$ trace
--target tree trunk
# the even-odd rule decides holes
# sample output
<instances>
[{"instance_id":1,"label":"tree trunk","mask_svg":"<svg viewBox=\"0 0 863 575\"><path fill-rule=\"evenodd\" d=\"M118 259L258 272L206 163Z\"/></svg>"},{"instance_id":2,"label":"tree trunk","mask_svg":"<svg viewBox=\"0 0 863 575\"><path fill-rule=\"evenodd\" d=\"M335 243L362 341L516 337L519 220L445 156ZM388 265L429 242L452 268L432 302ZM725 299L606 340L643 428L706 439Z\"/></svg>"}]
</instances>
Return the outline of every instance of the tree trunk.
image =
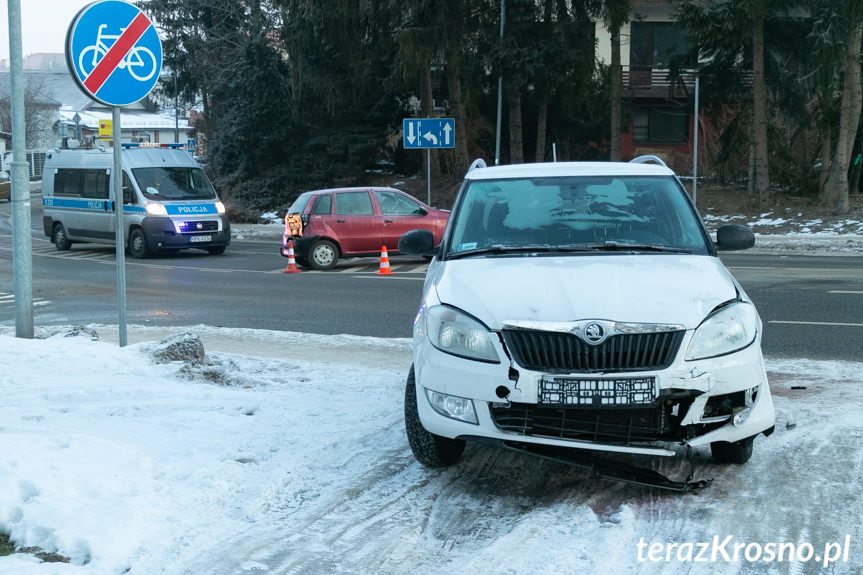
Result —
<instances>
[{"instance_id":1,"label":"tree trunk","mask_svg":"<svg viewBox=\"0 0 863 575\"><path fill-rule=\"evenodd\" d=\"M750 143L749 147L748 162L747 196L750 203L754 203L756 196L755 186L756 178L756 157L755 134L754 114L750 117L749 126L749 139Z\"/></svg>"},{"instance_id":2,"label":"tree trunk","mask_svg":"<svg viewBox=\"0 0 863 575\"><path fill-rule=\"evenodd\" d=\"M860 67L861 39L863 35L863 23L858 23L852 30L846 49L843 91L841 104L839 132L837 136L835 151L821 197L822 204L835 208L838 213L846 213L850 210L848 172L854 141L859 124L863 99L861 91L861 71Z\"/></svg>"},{"instance_id":3,"label":"tree trunk","mask_svg":"<svg viewBox=\"0 0 863 575\"><path fill-rule=\"evenodd\" d=\"M610 161L621 161L621 110L622 88L622 74L620 44L620 23L614 22L610 25L611 45L611 64L610 68L611 78L611 96L610 109L611 115L610 154Z\"/></svg>"},{"instance_id":4,"label":"tree trunk","mask_svg":"<svg viewBox=\"0 0 863 575\"><path fill-rule=\"evenodd\" d=\"M466 116L462 99L460 69L458 43L448 44L446 57L447 65L447 80L449 92L450 105L455 123L454 138L455 165L456 175L461 176L467 169L470 163L467 141L467 131L465 127Z\"/></svg>"},{"instance_id":5,"label":"tree trunk","mask_svg":"<svg viewBox=\"0 0 863 575\"><path fill-rule=\"evenodd\" d=\"M764 72L764 37L763 33L764 17L764 0L760 0L753 10L752 19L753 65L753 103L755 155L755 191L758 204L762 207L768 207L771 201L770 194L769 162L767 132L766 90Z\"/></svg>"},{"instance_id":6,"label":"tree trunk","mask_svg":"<svg viewBox=\"0 0 863 575\"><path fill-rule=\"evenodd\" d=\"M544 90L540 95L538 103L537 124L536 153L536 162L545 162L546 138L548 108L548 98L547 94Z\"/></svg>"},{"instance_id":7,"label":"tree trunk","mask_svg":"<svg viewBox=\"0 0 863 575\"><path fill-rule=\"evenodd\" d=\"M507 92L509 121L510 159L510 164L518 164L523 163L524 159L523 144L523 133L521 111L521 96L519 86L514 82L510 82Z\"/></svg>"},{"instance_id":8,"label":"tree trunk","mask_svg":"<svg viewBox=\"0 0 863 575\"><path fill-rule=\"evenodd\" d=\"M537 72L537 129L535 159L536 162L545 162L546 141L549 94L549 85L548 78L544 70L542 69ZM554 34L554 27L552 19L553 7L553 0L545 0L543 7L543 24L545 37L551 42Z\"/></svg>"},{"instance_id":9,"label":"tree trunk","mask_svg":"<svg viewBox=\"0 0 863 575\"><path fill-rule=\"evenodd\" d=\"M825 132L823 136L821 151L821 165L819 169L819 194L824 194L824 187L828 177L832 154L832 146L831 129L829 125L825 127Z\"/></svg>"},{"instance_id":10,"label":"tree trunk","mask_svg":"<svg viewBox=\"0 0 863 575\"><path fill-rule=\"evenodd\" d=\"M434 112L433 99L431 70L428 64L424 66L424 72L422 76L421 105L421 109L424 117L429 118L433 117ZM428 153L423 154L423 174L429 174L428 158L431 158L430 173L432 179L436 179L440 178L441 174L437 150L431 150L429 155Z\"/></svg>"}]
</instances>

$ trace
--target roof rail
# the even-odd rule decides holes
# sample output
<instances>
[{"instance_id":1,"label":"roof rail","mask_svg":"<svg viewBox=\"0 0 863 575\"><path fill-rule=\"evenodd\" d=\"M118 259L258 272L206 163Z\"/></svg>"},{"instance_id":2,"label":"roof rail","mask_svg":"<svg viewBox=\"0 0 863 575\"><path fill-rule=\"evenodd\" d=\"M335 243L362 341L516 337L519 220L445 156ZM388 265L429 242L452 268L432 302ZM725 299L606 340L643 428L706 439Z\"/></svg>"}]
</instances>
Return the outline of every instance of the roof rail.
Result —
<instances>
[{"instance_id":1,"label":"roof rail","mask_svg":"<svg viewBox=\"0 0 863 575\"><path fill-rule=\"evenodd\" d=\"M632 159L629 163L655 163L667 168L667 166L664 161L660 158L654 155L643 155Z\"/></svg>"},{"instance_id":2,"label":"roof rail","mask_svg":"<svg viewBox=\"0 0 863 575\"><path fill-rule=\"evenodd\" d=\"M477 168L485 168L488 166L482 158L476 158L478 159L474 160L468 169L468 173L472 171Z\"/></svg>"}]
</instances>

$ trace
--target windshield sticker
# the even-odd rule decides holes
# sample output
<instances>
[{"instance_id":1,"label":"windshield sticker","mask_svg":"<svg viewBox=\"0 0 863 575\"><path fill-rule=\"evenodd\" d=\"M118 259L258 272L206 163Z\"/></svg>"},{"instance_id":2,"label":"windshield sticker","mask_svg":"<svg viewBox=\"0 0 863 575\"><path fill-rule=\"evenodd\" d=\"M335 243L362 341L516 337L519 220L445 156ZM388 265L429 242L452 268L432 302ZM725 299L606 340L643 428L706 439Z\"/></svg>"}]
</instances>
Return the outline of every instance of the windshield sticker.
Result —
<instances>
[{"instance_id":1,"label":"windshield sticker","mask_svg":"<svg viewBox=\"0 0 863 575\"><path fill-rule=\"evenodd\" d=\"M457 252L458 251L460 251L476 249L477 245L477 242L471 242L467 243L459 244Z\"/></svg>"}]
</instances>

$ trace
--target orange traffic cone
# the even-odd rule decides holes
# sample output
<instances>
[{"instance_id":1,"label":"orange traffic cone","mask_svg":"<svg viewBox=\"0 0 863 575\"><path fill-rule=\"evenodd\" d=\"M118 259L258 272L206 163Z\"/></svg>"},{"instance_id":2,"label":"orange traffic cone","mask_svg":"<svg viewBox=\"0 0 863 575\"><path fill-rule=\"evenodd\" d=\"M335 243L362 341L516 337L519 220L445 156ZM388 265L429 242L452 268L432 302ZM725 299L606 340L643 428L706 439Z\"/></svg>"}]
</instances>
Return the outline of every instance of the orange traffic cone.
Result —
<instances>
[{"instance_id":1,"label":"orange traffic cone","mask_svg":"<svg viewBox=\"0 0 863 575\"><path fill-rule=\"evenodd\" d=\"M296 265L294 253L292 240L288 240L288 263L286 267L283 271L283 273L300 273L301 271Z\"/></svg>"},{"instance_id":2,"label":"orange traffic cone","mask_svg":"<svg viewBox=\"0 0 863 575\"><path fill-rule=\"evenodd\" d=\"M379 273L378 271L377 275L392 275L392 270L391 272L386 245L382 246Z\"/></svg>"}]
</instances>

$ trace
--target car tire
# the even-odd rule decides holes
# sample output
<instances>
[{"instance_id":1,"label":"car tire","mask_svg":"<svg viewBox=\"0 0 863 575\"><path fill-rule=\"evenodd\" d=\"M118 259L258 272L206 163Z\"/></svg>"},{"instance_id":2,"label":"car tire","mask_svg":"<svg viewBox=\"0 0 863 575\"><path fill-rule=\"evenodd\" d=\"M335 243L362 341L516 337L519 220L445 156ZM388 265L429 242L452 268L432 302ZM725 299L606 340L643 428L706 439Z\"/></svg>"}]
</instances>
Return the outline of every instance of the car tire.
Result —
<instances>
[{"instance_id":1,"label":"car tire","mask_svg":"<svg viewBox=\"0 0 863 575\"><path fill-rule=\"evenodd\" d=\"M754 436L735 442L715 442L711 443L711 452L714 459L717 463L722 463L745 464L751 457L753 452Z\"/></svg>"},{"instance_id":2,"label":"car tire","mask_svg":"<svg viewBox=\"0 0 863 575\"><path fill-rule=\"evenodd\" d=\"M151 253L144 232L139 228L134 228L130 234L129 239L129 252L132 257L136 259L145 259L150 257Z\"/></svg>"},{"instance_id":3,"label":"car tire","mask_svg":"<svg viewBox=\"0 0 863 575\"><path fill-rule=\"evenodd\" d=\"M466 444L464 440L445 438L431 433L423 427L419 418L414 371L413 365L409 372L406 384L404 408L405 412L405 424L409 444L416 459L425 466L437 468L450 466L460 459Z\"/></svg>"},{"instance_id":4,"label":"car tire","mask_svg":"<svg viewBox=\"0 0 863 575\"><path fill-rule=\"evenodd\" d=\"M55 246L58 251L69 251L72 243L68 238L65 228L62 224L59 223L54 226L52 240Z\"/></svg>"},{"instance_id":5,"label":"car tire","mask_svg":"<svg viewBox=\"0 0 863 575\"><path fill-rule=\"evenodd\" d=\"M325 270L332 269L338 261L339 257L339 250L335 243L329 240L317 240L309 246L308 257L308 263L313 269L320 270Z\"/></svg>"},{"instance_id":6,"label":"car tire","mask_svg":"<svg viewBox=\"0 0 863 575\"><path fill-rule=\"evenodd\" d=\"M211 246L207 248L207 250L210 255L222 255L225 251L227 246Z\"/></svg>"},{"instance_id":7,"label":"car tire","mask_svg":"<svg viewBox=\"0 0 863 575\"><path fill-rule=\"evenodd\" d=\"M295 262L298 266L306 268L309 267L309 262L307 258L303 257L295 257Z\"/></svg>"}]
</instances>

